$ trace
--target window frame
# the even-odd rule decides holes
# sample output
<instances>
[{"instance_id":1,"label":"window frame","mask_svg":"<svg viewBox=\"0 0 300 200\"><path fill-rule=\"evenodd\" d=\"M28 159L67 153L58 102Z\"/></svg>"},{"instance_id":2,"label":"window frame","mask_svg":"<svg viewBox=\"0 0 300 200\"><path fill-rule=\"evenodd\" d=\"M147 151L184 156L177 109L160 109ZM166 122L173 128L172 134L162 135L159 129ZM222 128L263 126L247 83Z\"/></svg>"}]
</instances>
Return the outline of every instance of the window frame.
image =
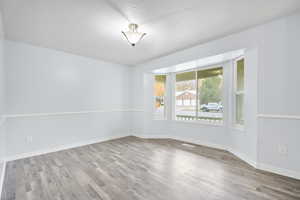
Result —
<instances>
[{"instance_id":1,"label":"window frame","mask_svg":"<svg viewBox=\"0 0 300 200\"><path fill-rule=\"evenodd\" d=\"M174 78L178 74L189 72L196 72L196 92L197 96L196 101L196 118L198 115L198 88L198 71L202 71L212 69L218 68L222 68L223 75L222 94L222 101L223 103L224 93L224 77L225 79L224 72L224 67L226 64L226 62L219 62L221 63L217 63L200 67L194 67L196 68L181 71L169 73L174 77L171 83L173 85L172 98L173 105L172 108L172 120L176 122L183 123L193 123L205 125L220 126L224 126L224 109L223 112L223 116L221 121L219 122L215 121L195 120L177 120L176 117L176 78Z\"/></svg>"},{"instance_id":2,"label":"window frame","mask_svg":"<svg viewBox=\"0 0 300 200\"><path fill-rule=\"evenodd\" d=\"M153 96L153 103L152 101L153 107L152 106L153 112L153 120L158 121L163 121L168 120L167 106L167 102L169 103L168 99L169 97L168 93L169 89L168 78L169 78L169 74L165 73L161 73L157 74L153 74L153 80L152 89L152 93L153 95L154 90L155 78L155 76L162 76L162 75L166 76L165 86L164 101L164 107L163 118L157 118L155 117L156 109L155 107L156 103L156 96L152 95Z\"/></svg>"},{"instance_id":3,"label":"window frame","mask_svg":"<svg viewBox=\"0 0 300 200\"><path fill-rule=\"evenodd\" d=\"M243 131L245 126L245 93L246 95L245 89L246 77L245 68L246 70L245 63L245 56L243 55L233 60L233 128ZM244 86L243 90L238 90L237 87L237 66L238 61L242 60L243 58L244 60ZM238 123L237 116L237 108L238 110L237 103L237 98L239 95L243 95L243 103L242 107L243 117L243 123Z\"/></svg>"}]
</instances>

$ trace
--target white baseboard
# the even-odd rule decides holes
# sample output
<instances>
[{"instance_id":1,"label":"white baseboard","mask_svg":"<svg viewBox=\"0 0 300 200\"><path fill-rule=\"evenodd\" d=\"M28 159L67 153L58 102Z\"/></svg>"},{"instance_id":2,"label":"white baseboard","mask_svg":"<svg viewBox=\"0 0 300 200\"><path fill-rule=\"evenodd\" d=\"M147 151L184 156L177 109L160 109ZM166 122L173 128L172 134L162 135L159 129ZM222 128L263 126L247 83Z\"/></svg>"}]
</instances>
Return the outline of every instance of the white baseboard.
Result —
<instances>
[{"instance_id":1,"label":"white baseboard","mask_svg":"<svg viewBox=\"0 0 300 200\"><path fill-rule=\"evenodd\" d=\"M250 158L245 154L230 148L228 148L227 151L233 154L240 159L244 161L253 167L257 169L258 167L258 165L256 161Z\"/></svg>"},{"instance_id":2,"label":"white baseboard","mask_svg":"<svg viewBox=\"0 0 300 200\"><path fill-rule=\"evenodd\" d=\"M262 164L250 158L245 154L228 147L217 144L210 143L197 140L193 140L189 138L183 137L174 136L166 135L135 135L136 137L147 138L157 138L174 139L187 142L201 145L218 149L225 150L233 154L240 159L244 161L256 169L257 169L288 177L300 180L300 173L298 172L285 169L279 168L273 166Z\"/></svg>"},{"instance_id":3,"label":"white baseboard","mask_svg":"<svg viewBox=\"0 0 300 200\"><path fill-rule=\"evenodd\" d=\"M258 169L269 172L277 174L284 176L289 177L300 180L300 172L290 170L276 167L270 165L259 163L257 167L257 169Z\"/></svg>"},{"instance_id":4,"label":"white baseboard","mask_svg":"<svg viewBox=\"0 0 300 200\"><path fill-rule=\"evenodd\" d=\"M209 143L198 140L197 140L182 136L178 136L164 135L154 135L149 134L145 135L135 135L136 137L147 138L156 138L169 139L173 139L182 141L195 144L209 147L223 150L227 150L227 148L226 147L219 144Z\"/></svg>"},{"instance_id":5,"label":"white baseboard","mask_svg":"<svg viewBox=\"0 0 300 200\"><path fill-rule=\"evenodd\" d=\"M71 144L57 146L52 148L49 148L41 150L30 152L28 152L11 156L7 156L5 159L6 162L21 159L36 156L55 152L69 149L79 147L97 143L106 141L110 140L125 137L130 135L127 134L123 134L125 135L115 135L111 137L95 139L82 142L75 143Z\"/></svg>"},{"instance_id":6,"label":"white baseboard","mask_svg":"<svg viewBox=\"0 0 300 200\"><path fill-rule=\"evenodd\" d=\"M0 173L1 173L0 176L0 198L1 200L2 191L4 183L5 173L6 167L6 163L4 160L3 163L2 169Z\"/></svg>"}]
</instances>

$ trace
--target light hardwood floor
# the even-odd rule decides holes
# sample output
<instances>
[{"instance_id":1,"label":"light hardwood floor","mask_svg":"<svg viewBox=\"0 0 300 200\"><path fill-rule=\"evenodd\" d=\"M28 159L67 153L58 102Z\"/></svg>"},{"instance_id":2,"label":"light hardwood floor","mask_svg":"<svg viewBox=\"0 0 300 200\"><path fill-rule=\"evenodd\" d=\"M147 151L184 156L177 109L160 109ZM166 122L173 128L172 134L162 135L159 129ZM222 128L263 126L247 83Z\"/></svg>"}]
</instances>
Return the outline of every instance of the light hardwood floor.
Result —
<instances>
[{"instance_id":1,"label":"light hardwood floor","mask_svg":"<svg viewBox=\"0 0 300 200\"><path fill-rule=\"evenodd\" d=\"M183 145L181 141L166 139L142 139L135 137L127 137L118 139L86 146L48 154L10 162L7 165L3 193L1 200L122 200L225 200L300 200L300 181L262 171L256 170L230 153L221 150L195 145L194 147Z\"/></svg>"}]
</instances>

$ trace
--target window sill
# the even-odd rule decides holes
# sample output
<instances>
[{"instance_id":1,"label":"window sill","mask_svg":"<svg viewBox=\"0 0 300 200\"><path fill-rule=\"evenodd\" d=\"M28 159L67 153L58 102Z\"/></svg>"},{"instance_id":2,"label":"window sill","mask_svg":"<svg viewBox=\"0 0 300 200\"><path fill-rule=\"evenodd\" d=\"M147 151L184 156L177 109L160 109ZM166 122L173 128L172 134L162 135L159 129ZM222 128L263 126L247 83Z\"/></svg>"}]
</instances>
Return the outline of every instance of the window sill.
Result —
<instances>
[{"instance_id":1,"label":"window sill","mask_svg":"<svg viewBox=\"0 0 300 200\"><path fill-rule=\"evenodd\" d=\"M172 122L181 123L190 124L194 124L208 126L213 126L220 127L224 126L224 123L223 122L219 123L214 123L202 121L185 120L184 120L171 120Z\"/></svg>"}]
</instances>

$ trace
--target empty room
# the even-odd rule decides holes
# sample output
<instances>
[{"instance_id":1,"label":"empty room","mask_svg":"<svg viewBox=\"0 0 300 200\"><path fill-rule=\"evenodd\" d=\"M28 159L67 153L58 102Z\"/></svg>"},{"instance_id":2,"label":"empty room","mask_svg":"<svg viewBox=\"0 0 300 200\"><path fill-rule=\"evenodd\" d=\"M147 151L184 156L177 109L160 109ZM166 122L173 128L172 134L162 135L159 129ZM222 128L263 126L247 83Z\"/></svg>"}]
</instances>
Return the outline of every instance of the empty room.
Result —
<instances>
[{"instance_id":1,"label":"empty room","mask_svg":"<svg viewBox=\"0 0 300 200\"><path fill-rule=\"evenodd\" d=\"M300 200L300 0L102 0L0 0L0 200Z\"/></svg>"}]
</instances>

